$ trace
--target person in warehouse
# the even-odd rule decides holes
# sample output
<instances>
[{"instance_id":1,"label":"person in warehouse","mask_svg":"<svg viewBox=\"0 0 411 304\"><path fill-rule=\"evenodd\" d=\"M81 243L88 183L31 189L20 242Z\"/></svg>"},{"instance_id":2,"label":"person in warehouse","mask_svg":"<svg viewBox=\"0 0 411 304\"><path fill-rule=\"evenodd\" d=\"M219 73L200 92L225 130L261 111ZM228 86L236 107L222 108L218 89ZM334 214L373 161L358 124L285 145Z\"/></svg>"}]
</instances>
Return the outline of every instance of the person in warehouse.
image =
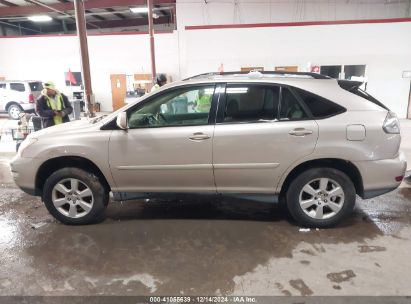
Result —
<instances>
[{"instance_id":1,"label":"person in warehouse","mask_svg":"<svg viewBox=\"0 0 411 304\"><path fill-rule=\"evenodd\" d=\"M162 86L166 84L167 83L167 79L165 74L158 74L156 78L156 83L152 88L150 92L152 92L158 89Z\"/></svg>"},{"instance_id":2,"label":"person in warehouse","mask_svg":"<svg viewBox=\"0 0 411 304\"><path fill-rule=\"evenodd\" d=\"M68 115L72 113L73 109L67 97L63 94L58 91L55 86L53 82L43 83L43 89L40 96L36 102L36 113L40 116L42 120L42 124L43 128L46 128L55 125L71 121L70 120Z\"/></svg>"}]
</instances>

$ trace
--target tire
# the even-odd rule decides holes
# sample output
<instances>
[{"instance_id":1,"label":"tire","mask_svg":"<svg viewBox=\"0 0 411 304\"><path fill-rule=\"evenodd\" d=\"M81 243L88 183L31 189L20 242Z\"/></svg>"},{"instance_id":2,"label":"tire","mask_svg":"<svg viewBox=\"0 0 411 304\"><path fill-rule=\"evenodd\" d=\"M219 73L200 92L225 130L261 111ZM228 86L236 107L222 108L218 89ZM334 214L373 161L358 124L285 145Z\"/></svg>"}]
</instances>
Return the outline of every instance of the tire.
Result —
<instances>
[{"instance_id":1,"label":"tire","mask_svg":"<svg viewBox=\"0 0 411 304\"><path fill-rule=\"evenodd\" d=\"M23 113L23 109L18 105L16 104L12 104L7 108L8 114L10 119L16 120L19 119L19 116L22 111Z\"/></svg>"},{"instance_id":2,"label":"tire","mask_svg":"<svg viewBox=\"0 0 411 304\"><path fill-rule=\"evenodd\" d=\"M312 168L302 173L292 181L286 193L287 205L288 210L293 218L303 227L318 228L329 228L335 226L351 214L355 206L356 194L355 188L349 177L344 173L338 170L330 168ZM300 201L305 203L301 205Z\"/></svg>"},{"instance_id":3,"label":"tire","mask_svg":"<svg viewBox=\"0 0 411 304\"><path fill-rule=\"evenodd\" d=\"M96 175L78 168L67 167L56 171L47 179L43 188L43 201L47 209L56 219L65 224L72 225L82 225L95 223L103 220L106 207L108 203L108 193L99 179Z\"/></svg>"}]
</instances>

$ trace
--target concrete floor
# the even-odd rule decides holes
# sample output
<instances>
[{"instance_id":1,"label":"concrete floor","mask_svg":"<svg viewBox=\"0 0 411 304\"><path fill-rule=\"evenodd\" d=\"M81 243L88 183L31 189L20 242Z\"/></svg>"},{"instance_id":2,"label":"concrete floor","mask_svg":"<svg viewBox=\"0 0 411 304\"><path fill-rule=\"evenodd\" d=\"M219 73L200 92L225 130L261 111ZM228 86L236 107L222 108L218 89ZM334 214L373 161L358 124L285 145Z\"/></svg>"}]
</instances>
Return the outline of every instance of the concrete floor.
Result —
<instances>
[{"instance_id":1,"label":"concrete floor","mask_svg":"<svg viewBox=\"0 0 411 304\"><path fill-rule=\"evenodd\" d=\"M395 191L375 199L365 201L358 199L355 211L351 218L336 229L301 231L284 212L270 205L237 200L212 201L201 199L192 199L185 201L143 201L109 204L106 221L97 225L76 227L66 226L54 221L38 198L28 196L15 187L8 170L8 157L1 157L0 165L0 295L232 295L411 295L411 289L411 188L405 184ZM404 137L403 148L411 158L411 123L403 121Z\"/></svg>"}]
</instances>

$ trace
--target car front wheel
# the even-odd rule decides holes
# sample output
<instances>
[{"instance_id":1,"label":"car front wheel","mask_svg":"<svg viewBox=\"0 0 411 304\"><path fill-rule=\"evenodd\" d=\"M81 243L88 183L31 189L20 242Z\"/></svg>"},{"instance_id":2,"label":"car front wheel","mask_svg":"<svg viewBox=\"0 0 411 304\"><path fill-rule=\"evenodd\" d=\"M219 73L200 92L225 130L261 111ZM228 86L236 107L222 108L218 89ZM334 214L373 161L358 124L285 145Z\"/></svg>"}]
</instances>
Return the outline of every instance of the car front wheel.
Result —
<instances>
[{"instance_id":1,"label":"car front wheel","mask_svg":"<svg viewBox=\"0 0 411 304\"><path fill-rule=\"evenodd\" d=\"M64 168L56 171L46 180L43 190L43 200L48 210L56 219L65 224L74 225L90 224L102 220L104 217L105 208L108 202L108 194L97 176L93 174L77 168Z\"/></svg>"},{"instance_id":2,"label":"car front wheel","mask_svg":"<svg viewBox=\"0 0 411 304\"><path fill-rule=\"evenodd\" d=\"M288 210L294 219L300 224L305 227L322 228L328 228L336 225L351 214L355 204L356 192L353 184L349 177L344 173L338 170L331 168L313 168L302 173L291 182L286 194Z\"/></svg>"}]
</instances>

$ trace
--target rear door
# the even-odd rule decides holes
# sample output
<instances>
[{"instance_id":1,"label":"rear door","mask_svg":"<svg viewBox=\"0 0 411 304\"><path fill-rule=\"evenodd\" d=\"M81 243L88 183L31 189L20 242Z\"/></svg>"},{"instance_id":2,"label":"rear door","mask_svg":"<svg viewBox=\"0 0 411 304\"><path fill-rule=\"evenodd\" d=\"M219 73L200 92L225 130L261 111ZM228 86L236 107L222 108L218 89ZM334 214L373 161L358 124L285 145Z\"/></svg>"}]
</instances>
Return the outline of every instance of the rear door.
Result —
<instances>
[{"instance_id":1,"label":"rear door","mask_svg":"<svg viewBox=\"0 0 411 304\"><path fill-rule=\"evenodd\" d=\"M318 127L316 122L312 120L304 107L288 87L268 84L227 84L224 98L220 99L213 143L213 162L215 179L218 192L255 193L274 193L278 181L285 170L295 161L313 152L318 136Z\"/></svg>"}]
</instances>

